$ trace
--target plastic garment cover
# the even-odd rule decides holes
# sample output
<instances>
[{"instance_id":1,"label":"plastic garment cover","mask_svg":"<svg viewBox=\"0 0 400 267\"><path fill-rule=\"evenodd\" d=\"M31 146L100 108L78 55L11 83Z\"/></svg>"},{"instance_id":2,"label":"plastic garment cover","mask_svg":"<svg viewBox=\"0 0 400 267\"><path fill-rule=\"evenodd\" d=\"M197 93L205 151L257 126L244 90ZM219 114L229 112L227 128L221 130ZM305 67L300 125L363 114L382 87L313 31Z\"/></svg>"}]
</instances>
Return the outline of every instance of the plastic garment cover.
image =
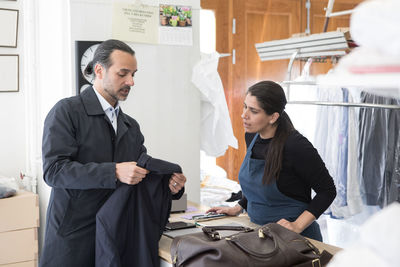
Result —
<instances>
[{"instance_id":1,"label":"plastic garment cover","mask_svg":"<svg viewBox=\"0 0 400 267\"><path fill-rule=\"evenodd\" d=\"M238 148L237 140L234 136L223 87L220 77L217 70L219 58L219 53L214 53L212 54L202 55L202 59L194 66L192 74L192 82L200 91L202 95L201 110L201 149L206 152L207 155L216 157L224 155L229 146L234 148Z\"/></svg>"},{"instance_id":2,"label":"plastic garment cover","mask_svg":"<svg viewBox=\"0 0 400 267\"><path fill-rule=\"evenodd\" d=\"M347 172L348 150L348 107L334 106L321 106L318 108L317 119L317 124L314 143L318 151L335 183L337 195L330 207L330 211L333 217L341 217L345 216L341 209L347 205ZM320 101L337 102L342 102L347 100L348 95L347 91L341 88L319 88L319 97Z\"/></svg>"},{"instance_id":3,"label":"plastic garment cover","mask_svg":"<svg viewBox=\"0 0 400 267\"><path fill-rule=\"evenodd\" d=\"M367 220L360 228L358 240L355 240L352 246L337 253L328 265L328 267L342 267L353 266L374 267L378 266L380 267L399 266L400 258L399 252L400 250L400 228L397 226L400 219L400 204L396 203L393 203Z\"/></svg>"},{"instance_id":4,"label":"plastic garment cover","mask_svg":"<svg viewBox=\"0 0 400 267\"><path fill-rule=\"evenodd\" d=\"M357 6L351 16L351 35L354 41L361 46L371 48L379 51L384 54L391 56L400 56L400 20L398 14L400 7L400 1L396 0L375 0L373 1L365 1Z\"/></svg>"},{"instance_id":5,"label":"plastic garment cover","mask_svg":"<svg viewBox=\"0 0 400 267\"><path fill-rule=\"evenodd\" d=\"M343 210L345 217L356 214L362 211L363 205L360 189L359 172L358 165L358 156L359 124L359 108L348 108L348 153L347 176L347 206L348 210L346 211ZM353 95L350 89L348 97L348 102L359 102L359 94Z\"/></svg>"},{"instance_id":6,"label":"plastic garment cover","mask_svg":"<svg viewBox=\"0 0 400 267\"><path fill-rule=\"evenodd\" d=\"M360 136L359 156L361 188L367 205L378 205L382 207L394 201L399 201L400 189L400 110L364 108L360 110L360 124L359 128ZM400 105L400 100L382 97L366 93L361 93L361 101L367 103Z\"/></svg>"}]
</instances>

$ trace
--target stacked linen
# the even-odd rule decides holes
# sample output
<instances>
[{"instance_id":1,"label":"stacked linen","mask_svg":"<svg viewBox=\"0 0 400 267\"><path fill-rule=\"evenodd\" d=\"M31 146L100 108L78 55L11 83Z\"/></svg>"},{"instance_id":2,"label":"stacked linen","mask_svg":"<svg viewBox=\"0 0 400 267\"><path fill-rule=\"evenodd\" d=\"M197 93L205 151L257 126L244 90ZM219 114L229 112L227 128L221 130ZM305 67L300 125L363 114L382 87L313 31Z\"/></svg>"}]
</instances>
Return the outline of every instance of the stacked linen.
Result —
<instances>
[{"instance_id":1,"label":"stacked linen","mask_svg":"<svg viewBox=\"0 0 400 267\"><path fill-rule=\"evenodd\" d=\"M400 94L400 18L397 13L400 9L400 1L396 0L371 0L362 3L356 7L351 17L350 30L352 39L360 46L341 59L333 71L344 85L364 85L363 91L387 97L399 98ZM319 81L323 83L323 79Z\"/></svg>"},{"instance_id":2,"label":"stacked linen","mask_svg":"<svg viewBox=\"0 0 400 267\"><path fill-rule=\"evenodd\" d=\"M232 195L232 193L235 193L241 190L240 185L235 181L228 179L225 170L216 165L215 166L207 168L209 169L203 168L201 171L201 185L200 192L201 204L209 207L222 205L227 206L233 206L238 202L226 202Z\"/></svg>"}]
</instances>

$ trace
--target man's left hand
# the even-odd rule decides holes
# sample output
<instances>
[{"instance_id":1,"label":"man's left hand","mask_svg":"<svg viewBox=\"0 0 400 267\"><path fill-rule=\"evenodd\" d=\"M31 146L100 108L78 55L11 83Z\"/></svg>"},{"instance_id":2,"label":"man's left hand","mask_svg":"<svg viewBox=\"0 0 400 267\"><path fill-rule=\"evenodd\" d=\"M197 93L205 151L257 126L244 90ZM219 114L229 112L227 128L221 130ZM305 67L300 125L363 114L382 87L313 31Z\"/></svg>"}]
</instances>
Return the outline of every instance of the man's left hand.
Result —
<instances>
[{"instance_id":1,"label":"man's left hand","mask_svg":"<svg viewBox=\"0 0 400 267\"><path fill-rule=\"evenodd\" d=\"M169 187L173 195L179 192L184 186L186 182L186 176L185 178L184 174L178 173L174 173L171 177L169 181Z\"/></svg>"}]
</instances>

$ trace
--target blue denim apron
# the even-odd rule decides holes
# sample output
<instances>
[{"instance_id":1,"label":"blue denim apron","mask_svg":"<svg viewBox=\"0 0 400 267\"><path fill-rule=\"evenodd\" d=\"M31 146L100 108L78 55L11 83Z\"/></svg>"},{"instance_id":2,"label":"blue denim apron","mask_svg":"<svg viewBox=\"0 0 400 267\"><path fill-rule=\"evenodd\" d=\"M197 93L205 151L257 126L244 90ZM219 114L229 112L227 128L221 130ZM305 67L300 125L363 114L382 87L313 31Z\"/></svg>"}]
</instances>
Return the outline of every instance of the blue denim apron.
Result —
<instances>
[{"instance_id":1,"label":"blue denim apron","mask_svg":"<svg viewBox=\"0 0 400 267\"><path fill-rule=\"evenodd\" d=\"M247 207L247 211L251 221L257 224L262 225L273 222L276 222L283 218L291 222L295 221L306 209L308 204L286 196L279 191L275 182L268 184L263 184L262 182L265 164L265 160L255 159L251 158L253 145L258 136L257 134L252 141L247 151L239 172L239 180L244 196L248 199ZM322 241L322 238L319 226L315 221L301 233L304 236L317 240Z\"/></svg>"}]
</instances>

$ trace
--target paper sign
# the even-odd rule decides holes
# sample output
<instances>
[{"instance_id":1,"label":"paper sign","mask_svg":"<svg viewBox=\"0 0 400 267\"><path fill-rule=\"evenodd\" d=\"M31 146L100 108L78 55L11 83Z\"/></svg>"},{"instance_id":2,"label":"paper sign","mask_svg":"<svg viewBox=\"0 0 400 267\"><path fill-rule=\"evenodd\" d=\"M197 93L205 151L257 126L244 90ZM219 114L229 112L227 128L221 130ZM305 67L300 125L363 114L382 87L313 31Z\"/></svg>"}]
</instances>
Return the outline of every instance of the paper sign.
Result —
<instances>
[{"instance_id":1,"label":"paper sign","mask_svg":"<svg viewBox=\"0 0 400 267\"><path fill-rule=\"evenodd\" d=\"M114 3L113 13L112 36L113 38L129 42L134 42L159 44L158 27L159 16L157 7L142 5L136 5L121 3Z\"/></svg>"}]
</instances>

